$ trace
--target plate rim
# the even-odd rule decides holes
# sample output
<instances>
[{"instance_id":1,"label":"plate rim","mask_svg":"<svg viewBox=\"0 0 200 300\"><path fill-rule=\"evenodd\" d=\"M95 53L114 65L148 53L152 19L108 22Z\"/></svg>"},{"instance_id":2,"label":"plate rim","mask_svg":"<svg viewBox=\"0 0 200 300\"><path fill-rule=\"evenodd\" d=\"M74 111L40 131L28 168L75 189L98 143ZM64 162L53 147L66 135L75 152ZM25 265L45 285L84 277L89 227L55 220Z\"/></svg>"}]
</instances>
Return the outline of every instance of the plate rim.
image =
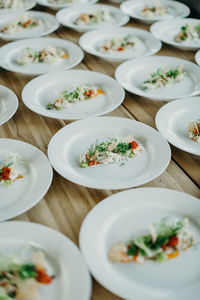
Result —
<instances>
[{"instance_id":1,"label":"plate rim","mask_svg":"<svg viewBox=\"0 0 200 300\"><path fill-rule=\"evenodd\" d=\"M10 72L12 72L22 74L29 76L34 76L43 75L55 72L70 70L74 67L81 63L84 57L84 51L76 44L75 43L65 39L48 36L42 36L40 37L36 37L24 39L18 39L10 42L0 47L0 54L4 49L12 47L13 43L14 45L19 44L20 46L20 43L27 42L27 43L36 40L38 40L38 42L42 40L59 40L66 44L67 47L67 44L72 46L78 50L79 50L80 54L79 60L78 58L76 63L75 61L71 66L66 68L66 67L59 70L47 72L28 72L28 68L26 72L22 71L17 71L12 68L6 67L2 65L2 62L3 60L1 55L0 60L0 66L1 68Z\"/></svg>"},{"instance_id":2,"label":"plate rim","mask_svg":"<svg viewBox=\"0 0 200 300\"><path fill-rule=\"evenodd\" d=\"M47 155L43 154L45 153L35 146L31 144L20 140L8 138L0 138L0 142L3 141L7 141L13 143L23 144L27 145L36 151L40 151L39 152L42 158L45 159L48 165L49 171L49 181L42 193L40 193L40 196L34 201L28 205L24 205L23 207L24 208L16 211L17 212L9 213L7 217L6 216L1 218L0 216L0 225L2 221L6 221L21 215L27 212L39 203L47 193L49 190L51 186L53 178L53 169L51 164L47 156Z\"/></svg>"},{"instance_id":3,"label":"plate rim","mask_svg":"<svg viewBox=\"0 0 200 300\"><path fill-rule=\"evenodd\" d=\"M83 44L83 40L86 39L86 36L96 32L96 33L106 31L106 30L111 31L113 28L113 30L117 30L116 26L108 26L110 27L100 29L92 30L90 30L86 32L82 35L81 36L79 40L79 44L82 49L88 53L101 58L104 59L111 59L114 61L130 60L130 58L118 58L112 57L112 54L103 54L93 51L88 51L88 47L86 50L86 48ZM150 32L146 30L140 28L130 27L132 26L128 26L124 27L121 27L118 29L126 31L126 29L131 29L134 31L140 32L144 32L148 35L155 38L155 40L154 40L157 44L156 51L151 52L151 53L140 56L138 57L147 57L153 55L161 50L162 46L162 42L158 39Z\"/></svg>"},{"instance_id":4,"label":"plate rim","mask_svg":"<svg viewBox=\"0 0 200 300\"><path fill-rule=\"evenodd\" d=\"M200 156L200 151L199 149L199 153L195 151L189 151L184 148L186 147L177 146L179 145L175 142L171 141L172 140L167 138L163 131L158 124L159 122L159 118L161 113L166 110L166 107L170 106L177 102L181 103L182 102L191 101L189 100L199 101L200 103L200 95L198 96L188 97L184 98L180 98L168 103L164 104L157 112L155 118L155 122L157 130L167 139L170 144L179 149L187 153L195 155Z\"/></svg>"},{"instance_id":5,"label":"plate rim","mask_svg":"<svg viewBox=\"0 0 200 300\"><path fill-rule=\"evenodd\" d=\"M85 234L88 230L88 219L90 222L90 217L96 214L96 210L98 212L99 206L100 208L103 206L109 203L109 201L115 201L119 194L121 195L125 195L129 193L135 195L133 194L139 192L143 193L143 191L148 191L153 193L166 192L170 194L173 194L184 195L189 198L192 201L200 204L199 199L196 197L188 193L170 188L156 187L140 187L138 188L130 189L118 192L114 194L108 196L98 203L91 209L82 222L79 234L79 246L84 260L90 272L97 282L99 282L102 286L118 296L128 300L133 300L133 298L128 298L126 297L128 296L123 293L116 292L116 289L112 287L111 289L109 285L108 285L106 281L104 282L101 277L100 280L97 272L95 272L88 259L86 254L85 247L83 246L85 238ZM138 200L137 199L133 197L133 202L137 202ZM117 199L117 200L122 202L122 200L124 201L121 196L121 200ZM158 298L153 300L160 300L159 295Z\"/></svg>"},{"instance_id":6,"label":"plate rim","mask_svg":"<svg viewBox=\"0 0 200 300\"><path fill-rule=\"evenodd\" d=\"M155 60L155 61L159 59L167 60L168 59L174 60L178 60L183 63L189 64L191 65L192 64L195 68L198 67L200 73L200 69L198 65L197 65L193 62L186 60L185 59L171 56L157 55L155 56L150 56L127 60L119 65L115 70L114 75L115 78L123 88L129 92L138 96L143 97L149 100L158 101L171 101L181 98L179 97L186 98L187 98L198 95L200 92L200 84L199 86L199 90L193 91L193 93L188 95L167 97L154 96L146 94L141 90L134 86L133 85L133 89L128 87L125 87L121 82L121 78L119 81L119 77L122 75L119 75L119 72L121 72L122 65L127 65L134 62L135 63L136 61L136 64L138 60L147 60L151 59L152 61Z\"/></svg>"},{"instance_id":7,"label":"plate rim","mask_svg":"<svg viewBox=\"0 0 200 300\"><path fill-rule=\"evenodd\" d=\"M112 77L106 74L94 71L87 70L81 69L72 69L68 70L62 71L48 73L41 75L38 77L34 78L25 85L21 93L22 102L23 102L26 107L35 113L49 118L60 120L67 120L71 121L76 120L82 120L107 114L110 112L111 112L121 105L125 98L125 92L122 86ZM92 72L94 75L94 73L106 78L109 78L115 81L119 88L120 91L121 89L122 96L121 100L114 104L116 105L112 106L112 109L106 110L102 113L93 115L91 116L80 118L62 118L54 116L49 116L47 112L47 114L40 113L35 110L34 110L27 105L27 102L23 99L25 99L25 96L24 95L26 91L31 83L32 82L38 81L41 76L43 76L43 78L51 74L56 74L67 73L65 72L77 73L75 72L85 73Z\"/></svg>"},{"instance_id":8,"label":"plate rim","mask_svg":"<svg viewBox=\"0 0 200 300\"><path fill-rule=\"evenodd\" d=\"M167 140L167 139L160 134L161 139L162 139L165 144L167 152L165 165L164 165L160 168L159 172L152 177L145 180L136 185L132 184L128 184L124 183L120 185L115 183L116 184L110 184L106 186L107 187L101 185L103 184L97 185L92 183L84 184L84 185L77 180L77 178L74 179L74 177L70 176L67 177L59 171L56 165L55 167L54 159L52 159L52 152L51 148L52 148L55 142L54 141L60 134L66 130L71 130L69 129L75 125L72 124L80 122L79 123L79 124L83 122L98 120L108 119L112 120L115 119L122 120L126 122L127 120L138 124L138 123L145 127L149 127L151 130L156 132L156 134L159 133L157 130L150 126L144 123L137 121L133 119L129 119L125 117L104 116L102 117L97 117L79 120L69 124L65 126L56 132L54 136L51 139L48 145L47 152L48 157L51 164L54 170L64 178L69 181L74 183L85 187L90 188L101 190L119 190L131 188L140 186L144 184L152 181L156 178L160 176L167 168L171 160L171 149Z\"/></svg>"},{"instance_id":9,"label":"plate rim","mask_svg":"<svg viewBox=\"0 0 200 300\"><path fill-rule=\"evenodd\" d=\"M30 233L35 230L35 229L39 231L41 228L42 230L42 234L46 232L45 231L49 233L50 234L54 233L52 234L59 236L66 245L67 245L76 252L76 256L78 255L80 259L82 262L82 269L84 269L84 272L87 277L88 286L87 289L87 294L84 300L89 300L91 295L92 289L92 281L91 276L80 251L79 247L66 235L60 231L51 227L39 223L28 221L16 220L12 220L10 221L6 221L0 222L0 230L2 226L3 227L8 227L8 225L11 229L17 225L17 227L22 227L23 229L26 225L26 227L30 227ZM1 234L0 232L0 240L2 239ZM23 234L23 230L21 230L22 232ZM32 240L28 241L31 242L31 241Z\"/></svg>"},{"instance_id":10,"label":"plate rim","mask_svg":"<svg viewBox=\"0 0 200 300\"><path fill-rule=\"evenodd\" d=\"M15 108L9 116L10 117L5 118L1 123L0 121L0 126L6 123L7 122L14 116L18 109L19 105L19 101L17 96L14 92L14 91L7 87L8 86L0 85L0 90L3 86L3 90L4 89L9 92L10 96L11 94L12 96L13 105L15 102Z\"/></svg>"}]
</instances>

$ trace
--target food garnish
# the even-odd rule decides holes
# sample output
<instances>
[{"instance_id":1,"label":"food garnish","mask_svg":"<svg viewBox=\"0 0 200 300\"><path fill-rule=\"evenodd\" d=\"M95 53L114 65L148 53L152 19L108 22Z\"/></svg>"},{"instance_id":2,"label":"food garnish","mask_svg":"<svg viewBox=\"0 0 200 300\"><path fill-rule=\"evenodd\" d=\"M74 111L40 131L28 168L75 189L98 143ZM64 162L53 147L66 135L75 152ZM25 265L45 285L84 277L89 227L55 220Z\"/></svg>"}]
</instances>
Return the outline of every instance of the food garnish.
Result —
<instances>
[{"instance_id":1,"label":"food garnish","mask_svg":"<svg viewBox=\"0 0 200 300\"><path fill-rule=\"evenodd\" d=\"M56 101L47 105L46 108L50 110L54 109L59 110L70 107L72 104L77 103L81 101L85 101L90 100L96 97L100 94L105 94L105 92L97 87L91 86L87 84L81 84L76 86L67 88L63 91L60 94Z\"/></svg>"},{"instance_id":2,"label":"food garnish","mask_svg":"<svg viewBox=\"0 0 200 300\"><path fill-rule=\"evenodd\" d=\"M1 161L0 162L0 183L6 186L8 186L14 183L15 181L24 177L24 175L19 172L17 168L17 165L20 160L19 161L19 157L17 153L10 153L9 155L5 156L5 159Z\"/></svg>"},{"instance_id":3,"label":"food garnish","mask_svg":"<svg viewBox=\"0 0 200 300\"><path fill-rule=\"evenodd\" d=\"M155 1L155 5L153 6L148 6L148 5L143 8L140 13L141 13L141 15L147 18L153 18L159 16L163 16L168 14L168 7L166 7L159 2L160 1Z\"/></svg>"},{"instance_id":4,"label":"food garnish","mask_svg":"<svg viewBox=\"0 0 200 300\"><path fill-rule=\"evenodd\" d=\"M132 50L135 46L136 45L140 43L140 39L129 34L130 35L123 36L125 37L114 38L105 41L100 48L100 51L103 52L120 52L128 50Z\"/></svg>"},{"instance_id":5,"label":"food garnish","mask_svg":"<svg viewBox=\"0 0 200 300\"><path fill-rule=\"evenodd\" d=\"M101 23L108 22L112 20L112 16L109 11L104 9L101 9L89 14L85 13L81 13L79 17L74 21L74 24L79 25L96 25Z\"/></svg>"},{"instance_id":6,"label":"food garnish","mask_svg":"<svg viewBox=\"0 0 200 300\"><path fill-rule=\"evenodd\" d=\"M109 252L108 256L111 261L116 262L120 262L125 263L129 262L134 261L140 264L144 263L146 260L150 260L158 262L164 262L176 257L182 252L183 252L195 244L195 235L191 230L189 224L189 219L187 218L180 220L173 218L164 218L158 223L154 223L150 225L150 234L135 237L128 242L119 242L113 245Z\"/></svg>"},{"instance_id":7,"label":"food garnish","mask_svg":"<svg viewBox=\"0 0 200 300\"><path fill-rule=\"evenodd\" d=\"M151 73L151 74L150 78L143 83L142 87L144 90L151 89L157 89L165 87L167 85L181 82L184 78L186 74L185 70L184 72L182 66L178 66L178 67L173 69L168 67L163 69L162 68L156 69L158 70L154 73Z\"/></svg>"},{"instance_id":8,"label":"food garnish","mask_svg":"<svg viewBox=\"0 0 200 300\"><path fill-rule=\"evenodd\" d=\"M34 63L45 63L50 64L55 63L67 58L68 56L66 52L63 49L54 47L52 46L47 46L47 47L39 51L32 48L26 48L22 50L22 56L18 57L17 60L18 64L22 65L22 66L27 64Z\"/></svg>"},{"instance_id":9,"label":"food garnish","mask_svg":"<svg viewBox=\"0 0 200 300\"><path fill-rule=\"evenodd\" d=\"M24 14L20 16L19 15L18 19L10 22L6 25L1 28L0 32L8 34L17 32L28 29L39 26L43 23L42 20L38 20L31 17L27 14Z\"/></svg>"},{"instance_id":10,"label":"food garnish","mask_svg":"<svg viewBox=\"0 0 200 300\"><path fill-rule=\"evenodd\" d=\"M175 41L179 42L188 41L198 41L200 38L200 23L188 23L181 27L181 31L175 36Z\"/></svg>"},{"instance_id":11,"label":"food garnish","mask_svg":"<svg viewBox=\"0 0 200 300\"><path fill-rule=\"evenodd\" d=\"M54 276L48 274L47 269L47 264L44 253L40 251L34 253L31 259L27 260L22 260L16 256L10 257L0 256L0 300L23 299L29 299L33 300L36 299L40 299L39 290L42 285L46 285L52 283Z\"/></svg>"},{"instance_id":12,"label":"food garnish","mask_svg":"<svg viewBox=\"0 0 200 300\"><path fill-rule=\"evenodd\" d=\"M198 143L200 143L200 120L195 121L191 122L190 122L188 126L188 130L189 138Z\"/></svg>"},{"instance_id":13,"label":"food garnish","mask_svg":"<svg viewBox=\"0 0 200 300\"><path fill-rule=\"evenodd\" d=\"M80 167L84 168L90 166L101 164L118 164L122 165L128 160L133 158L137 156L144 150L142 146L136 141L135 140L133 136L126 136L128 137L117 139L119 138L110 138L106 141L101 142L97 142L90 147L87 152L81 154L80 159Z\"/></svg>"}]
</instances>

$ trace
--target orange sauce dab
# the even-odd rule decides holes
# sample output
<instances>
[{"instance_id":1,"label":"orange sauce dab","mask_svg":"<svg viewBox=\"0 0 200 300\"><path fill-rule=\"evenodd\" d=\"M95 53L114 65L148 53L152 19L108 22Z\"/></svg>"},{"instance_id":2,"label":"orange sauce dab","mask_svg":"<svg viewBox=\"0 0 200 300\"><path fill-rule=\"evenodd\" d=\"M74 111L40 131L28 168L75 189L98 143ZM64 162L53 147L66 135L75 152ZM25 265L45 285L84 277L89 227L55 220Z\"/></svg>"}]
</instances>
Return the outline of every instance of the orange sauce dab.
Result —
<instances>
[{"instance_id":1,"label":"orange sauce dab","mask_svg":"<svg viewBox=\"0 0 200 300\"><path fill-rule=\"evenodd\" d=\"M179 255L179 251L174 252L169 254L167 254L168 258L168 259L172 259L175 258Z\"/></svg>"}]
</instances>

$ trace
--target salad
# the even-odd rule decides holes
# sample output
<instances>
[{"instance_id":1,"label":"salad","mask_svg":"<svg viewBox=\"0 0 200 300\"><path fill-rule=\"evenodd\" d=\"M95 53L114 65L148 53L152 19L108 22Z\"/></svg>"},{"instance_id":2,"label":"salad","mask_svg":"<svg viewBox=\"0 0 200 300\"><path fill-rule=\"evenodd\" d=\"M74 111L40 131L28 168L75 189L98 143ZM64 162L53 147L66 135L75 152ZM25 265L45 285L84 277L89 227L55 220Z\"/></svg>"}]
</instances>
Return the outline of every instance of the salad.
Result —
<instances>
[{"instance_id":1,"label":"salad","mask_svg":"<svg viewBox=\"0 0 200 300\"><path fill-rule=\"evenodd\" d=\"M153 18L159 16L163 16L167 14L168 14L168 7L166 7L159 2L160 1L155 1L155 5L153 6L146 6L140 11L142 12L140 12L143 17L149 18Z\"/></svg>"},{"instance_id":2,"label":"salad","mask_svg":"<svg viewBox=\"0 0 200 300\"><path fill-rule=\"evenodd\" d=\"M188 23L181 27L181 31L175 36L175 40L178 42L189 41L195 40L199 40L200 38L200 23Z\"/></svg>"},{"instance_id":3,"label":"salad","mask_svg":"<svg viewBox=\"0 0 200 300\"><path fill-rule=\"evenodd\" d=\"M117 38L113 38L109 40L106 40L100 48L100 51L103 52L114 52L118 51L119 52L128 50L132 50L135 46L136 45L140 43L140 39L129 34L129 35L122 37Z\"/></svg>"},{"instance_id":4,"label":"salad","mask_svg":"<svg viewBox=\"0 0 200 300\"><path fill-rule=\"evenodd\" d=\"M186 74L187 73L183 71L183 67L182 66L178 66L178 67L174 69L170 69L169 67L163 68L165 69L159 68L155 73L151 73L151 75L149 79L145 81L144 82L142 86L143 88L143 90L152 89L157 89L165 87L167 85L181 82L184 78Z\"/></svg>"},{"instance_id":5,"label":"salad","mask_svg":"<svg viewBox=\"0 0 200 300\"><path fill-rule=\"evenodd\" d=\"M135 237L129 242L119 242L113 245L109 252L108 256L111 261L116 262L121 262L125 263L128 262L135 261L140 264L144 263L147 260L152 260L158 262L164 262L179 256L180 253L186 250L195 244L195 235L191 230L189 226L189 219L185 218L181 220L165 218L161 220L159 224L151 224L149 229L150 233L146 235L143 235Z\"/></svg>"},{"instance_id":6,"label":"salad","mask_svg":"<svg viewBox=\"0 0 200 300\"><path fill-rule=\"evenodd\" d=\"M23 299L39 299L39 290L41 285L46 284L50 284L53 280L54 276L48 275L46 268L47 264L44 253L40 251L35 252L30 260L23 260L17 257L8 257L0 256L0 300Z\"/></svg>"},{"instance_id":7,"label":"salad","mask_svg":"<svg viewBox=\"0 0 200 300\"><path fill-rule=\"evenodd\" d=\"M104 9L100 9L93 13L88 14L86 13L82 13L74 22L74 24L79 25L95 25L100 24L106 22L108 22L112 20L112 16L109 11Z\"/></svg>"},{"instance_id":8,"label":"salad","mask_svg":"<svg viewBox=\"0 0 200 300\"><path fill-rule=\"evenodd\" d=\"M8 9L23 8L24 4L24 1L22 0L0 0L0 9Z\"/></svg>"},{"instance_id":9,"label":"salad","mask_svg":"<svg viewBox=\"0 0 200 300\"><path fill-rule=\"evenodd\" d=\"M61 110L65 108L70 107L72 104L77 103L81 101L90 100L96 97L100 94L105 94L105 92L100 89L96 87L91 86L87 84L82 84L72 87L70 87L61 92L57 100L55 102L47 104L46 108L50 110L52 109Z\"/></svg>"},{"instance_id":10,"label":"salad","mask_svg":"<svg viewBox=\"0 0 200 300\"><path fill-rule=\"evenodd\" d=\"M11 33L13 33L28 29L39 26L42 24L42 20L38 20L30 17L28 14L23 14L25 15L21 15L17 20L12 21L7 25L2 27L0 31L0 32L8 34Z\"/></svg>"},{"instance_id":11,"label":"salad","mask_svg":"<svg viewBox=\"0 0 200 300\"><path fill-rule=\"evenodd\" d=\"M3 161L0 161L0 183L6 186L8 186L14 183L15 181L24 177L24 175L19 172L16 167L19 161L19 158L17 153L10 153L8 156L7 155Z\"/></svg>"},{"instance_id":12,"label":"salad","mask_svg":"<svg viewBox=\"0 0 200 300\"><path fill-rule=\"evenodd\" d=\"M97 142L90 147L87 152L81 154L79 162L80 162L80 167L84 168L90 166L101 164L107 165L108 164L118 164L122 165L128 160L133 158L137 156L143 151L143 147L136 142L133 136L127 136L127 137L119 139L115 138L109 138L107 141L99 143Z\"/></svg>"},{"instance_id":13,"label":"salad","mask_svg":"<svg viewBox=\"0 0 200 300\"><path fill-rule=\"evenodd\" d=\"M191 122L190 122L188 126L188 128L189 138L198 143L200 143L200 120L195 121Z\"/></svg>"},{"instance_id":14,"label":"salad","mask_svg":"<svg viewBox=\"0 0 200 300\"><path fill-rule=\"evenodd\" d=\"M47 46L47 47L43 49L40 51L38 51L32 48L26 48L22 50L22 56L18 57L17 60L18 64L23 65L29 64L32 63L46 63L50 64L59 62L63 59L65 59L68 57L67 53L63 50L59 48L56 48L52 46Z\"/></svg>"}]
</instances>

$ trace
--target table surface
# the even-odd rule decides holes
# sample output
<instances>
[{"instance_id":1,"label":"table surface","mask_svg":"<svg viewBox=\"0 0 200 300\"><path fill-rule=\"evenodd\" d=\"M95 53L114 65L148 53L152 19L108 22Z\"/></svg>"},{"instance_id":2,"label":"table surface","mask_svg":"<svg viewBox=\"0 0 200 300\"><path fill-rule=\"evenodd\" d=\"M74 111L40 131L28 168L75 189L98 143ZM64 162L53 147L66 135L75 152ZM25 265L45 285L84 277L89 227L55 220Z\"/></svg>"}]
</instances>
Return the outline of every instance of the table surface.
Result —
<instances>
[{"instance_id":1,"label":"table surface","mask_svg":"<svg viewBox=\"0 0 200 300\"><path fill-rule=\"evenodd\" d=\"M70 182L55 172L52 184L46 196L33 208L27 212L14 219L39 223L55 229L63 233L78 245L78 239L80 227L85 217L88 213L95 205L108 196L119 191L89 189ZM18 110L12 119L0 127L0 138L6 138L17 139L32 144L41 150L46 154L49 141L56 132L69 123L68 121L52 119L38 115L25 107L21 100L21 93L23 88L33 77L10 72L0 69L0 84L5 85L16 93L20 101ZM162 175L147 184L143 185L145 187L162 187L181 191L200 198L199 182L200 184L200 157L186 153L172 146L172 158L168 167ZM167 102L159 101L153 101L131 94L127 92L123 104L111 113L109 115L134 119L145 123L155 128L155 116L160 107ZM118 64L105 61L89 54L85 53L84 60L74 69L80 69L91 70L107 74L113 76L115 69ZM167 45L163 45L162 50L156 55L171 56L182 58L194 62L194 52L179 50ZM92 300L114 300L121 299L105 289L95 281L93 281ZM50 36L66 39L78 43L80 34L70 29L60 26L60 28ZM131 26L143 29L149 30L149 25L138 23L132 20L125 26ZM44 11L55 14L55 12L39 6L34 9ZM6 43L0 40L0 47Z\"/></svg>"}]
</instances>

